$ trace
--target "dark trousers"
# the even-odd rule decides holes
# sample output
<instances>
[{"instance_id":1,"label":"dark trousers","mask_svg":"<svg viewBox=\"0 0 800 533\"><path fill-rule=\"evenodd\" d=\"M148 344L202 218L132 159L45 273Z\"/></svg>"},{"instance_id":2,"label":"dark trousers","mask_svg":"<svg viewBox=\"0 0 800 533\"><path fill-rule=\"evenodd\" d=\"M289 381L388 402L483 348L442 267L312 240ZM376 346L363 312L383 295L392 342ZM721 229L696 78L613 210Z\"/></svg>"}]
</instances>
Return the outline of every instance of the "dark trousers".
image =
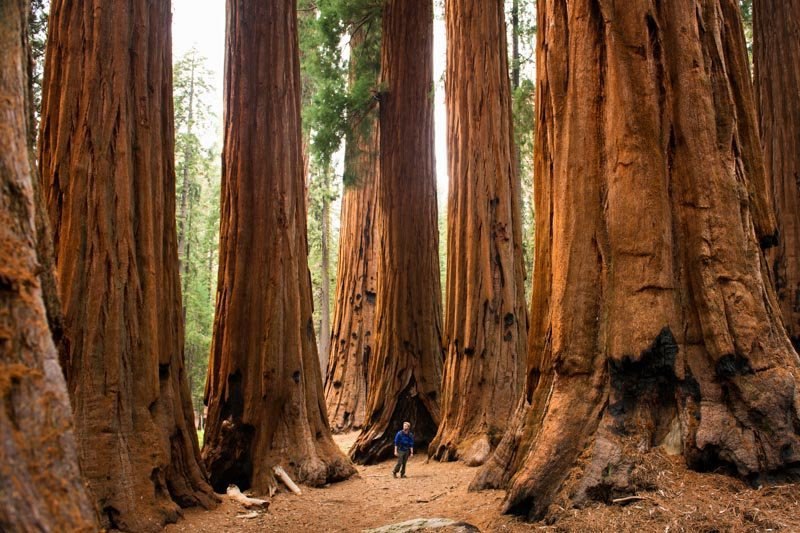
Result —
<instances>
[{"instance_id":1,"label":"dark trousers","mask_svg":"<svg viewBox=\"0 0 800 533\"><path fill-rule=\"evenodd\" d=\"M393 470L395 474L399 472L403 477L405 474L406 466L409 456L409 450L401 451L403 450L398 450L397 462Z\"/></svg>"}]
</instances>

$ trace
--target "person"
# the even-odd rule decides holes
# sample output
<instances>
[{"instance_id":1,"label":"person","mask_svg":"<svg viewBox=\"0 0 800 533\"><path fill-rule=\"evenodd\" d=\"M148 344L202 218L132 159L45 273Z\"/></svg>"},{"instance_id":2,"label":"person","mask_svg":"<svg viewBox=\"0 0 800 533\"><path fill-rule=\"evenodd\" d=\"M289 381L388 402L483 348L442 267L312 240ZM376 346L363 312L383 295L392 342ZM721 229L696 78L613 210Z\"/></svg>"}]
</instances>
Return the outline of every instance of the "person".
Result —
<instances>
[{"instance_id":1,"label":"person","mask_svg":"<svg viewBox=\"0 0 800 533\"><path fill-rule=\"evenodd\" d=\"M410 430L411 426L410 422L403 422L403 429L397 432L394 441L394 454L398 459L393 471L393 477L397 477L397 474L400 473L401 478L405 478L406 465L409 457L414 455L414 438L413 434Z\"/></svg>"}]
</instances>

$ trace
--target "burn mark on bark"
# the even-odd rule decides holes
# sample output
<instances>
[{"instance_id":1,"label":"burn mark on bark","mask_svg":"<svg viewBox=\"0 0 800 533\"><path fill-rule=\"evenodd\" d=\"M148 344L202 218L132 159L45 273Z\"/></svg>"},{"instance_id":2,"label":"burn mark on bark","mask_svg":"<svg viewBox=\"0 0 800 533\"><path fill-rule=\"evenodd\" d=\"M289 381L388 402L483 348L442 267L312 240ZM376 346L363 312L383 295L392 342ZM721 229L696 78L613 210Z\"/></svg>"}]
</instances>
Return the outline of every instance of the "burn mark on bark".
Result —
<instances>
[{"instance_id":1,"label":"burn mark on bark","mask_svg":"<svg viewBox=\"0 0 800 533\"><path fill-rule=\"evenodd\" d=\"M111 529L115 529L119 527L119 522L120 514L119 510L114 507L109 505L102 508L102 513L106 518Z\"/></svg>"},{"instance_id":2,"label":"burn mark on bark","mask_svg":"<svg viewBox=\"0 0 800 533\"><path fill-rule=\"evenodd\" d=\"M240 369L228 376L228 388L227 401L224 402L222 409L222 419L227 420L231 418L238 419L243 415L244 401L242 387L242 375Z\"/></svg>"},{"instance_id":3,"label":"burn mark on bark","mask_svg":"<svg viewBox=\"0 0 800 533\"><path fill-rule=\"evenodd\" d=\"M235 484L242 490L248 490L251 486L253 468L252 457L252 440L256 430L252 425L225 420L222 424L220 435L223 446L217 446L212 450L213 455L207 457L206 462L210 476L209 480L216 493L224 493L229 484Z\"/></svg>"},{"instance_id":4,"label":"burn mark on bark","mask_svg":"<svg viewBox=\"0 0 800 533\"><path fill-rule=\"evenodd\" d=\"M728 354L719 359L715 366L715 371L718 378L727 380L737 376L753 374L753 370L750 365L748 359L739 354Z\"/></svg>"},{"instance_id":5,"label":"burn mark on bark","mask_svg":"<svg viewBox=\"0 0 800 533\"><path fill-rule=\"evenodd\" d=\"M759 244L762 250L766 250L778 246L780 242L780 232L777 228L774 233L767 235L763 235L759 237Z\"/></svg>"},{"instance_id":6,"label":"burn mark on bark","mask_svg":"<svg viewBox=\"0 0 800 533\"><path fill-rule=\"evenodd\" d=\"M437 426L419 394L416 380L413 375L408 384L399 395L388 425L386 433L383 438L374 439L370 444L359 452L354 459L362 464L374 464L389 457L392 453L393 439L396 432L402 428L403 422L410 421L415 435L415 449L424 450L436 432ZM385 406L381 404L370 416L373 423L380 419ZM432 401L436 399L436 393L427 394Z\"/></svg>"},{"instance_id":7,"label":"burn mark on bark","mask_svg":"<svg viewBox=\"0 0 800 533\"><path fill-rule=\"evenodd\" d=\"M625 433L626 417L642 405L654 410L675 407L675 393L678 383L674 367L679 348L671 330L667 327L660 332L649 349L645 350L638 359L623 357L620 361L609 359L609 370L612 393L608 409L609 413L617 419L615 429L621 433ZM657 416L656 421L663 418Z\"/></svg>"}]
</instances>

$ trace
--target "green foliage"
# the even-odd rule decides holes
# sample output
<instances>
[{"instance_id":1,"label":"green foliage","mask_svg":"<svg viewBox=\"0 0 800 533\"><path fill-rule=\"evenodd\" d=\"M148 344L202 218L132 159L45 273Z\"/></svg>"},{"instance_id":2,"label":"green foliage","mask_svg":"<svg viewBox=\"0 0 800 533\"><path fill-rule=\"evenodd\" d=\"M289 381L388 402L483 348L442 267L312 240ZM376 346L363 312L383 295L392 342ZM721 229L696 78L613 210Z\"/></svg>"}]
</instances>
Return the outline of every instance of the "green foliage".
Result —
<instances>
[{"instance_id":1,"label":"green foliage","mask_svg":"<svg viewBox=\"0 0 800 533\"><path fill-rule=\"evenodd\" d=\"M323 305L331 310L335 296L338 238L338 225L332 224L339 194L339 182L336 178L334 155L341 150L343 139L353 143L357 135L367 135L374 121L380 53L380 16L383 4L382 0L300 0L298 7L299 38L301 61L303 130L309 156L308 175L308 222L309 266L312 280L314 303L314 321L319 335ZM344 172L344 183L352 183L357 178ZM322 281L328 278L330 290L324 294Z\"/></svg>"},{"instance_id":2,"label":"green foliage","mask_svg":"<svg viewBox=\"0 0 800 533\"><path fill-rule=\"evenodd\" d=\"M31 0L28 24L28 34L31 58L31 77L30 82L33 95L33 103L35 124L33 126L37 130L41 107L42 85L44 67L48 20L50 4L50 0Z\"/></svg>"},{"instance_id":3,"label":"green foliage","mask_svg":"<svg viewBox=\"0 0 800 533\"><path fill-rule=\"evenodd\" d=\"M312 294L314 302L313 319L319 339L321 324L321 307L327 303L329 310L333 308L335 293L338 258L338 223L335 227L331 221L338 218L338 213L334 213L339 195L339 189L336 182L332 179L333 174L329 167L328 171L312 173L308 190L308 235L309 253L308 258L312 284ZM323 293L323 279L327 276L330 290L327 295ZM327 235L323 235L323 228L327 226ZM323 250L323 244L327 244L327 251ZM327 297L327 302L322 301Z\"/></svg>"},{"instance_id":4,"label":"green foliage","mask_svg":"<svg viewBox=\"0 0 800 533\"><path fill-rule=\"evenodd\" d=\"M747 49L752 63L753 45L753 0L740 0L739 4L742 16Z\"/></svg>"},{"instance_id":5,"label":"green foliage","mask_svg":"<svg viewBox=\"0 0 800 533\"><path fill-rule=\"evenodd\" d=\"M343 140L357 128L371 128L370 114L375 108L375 95L378 91L377 75L380 58L380 16L383 3L379 0L301 0L299 5L300 19L299 27L301 55L301 69L303 73L303 121L305 134L311 139L310 154L313 161L320 169L330 166L333 154L338 151ZM365 37L357 46L349 46L355 32ZM349 61L343 55L346 48L352 56Z\"/></svg>"},{"instance_id":6,"label":"green foliage","mask_svg":"<svg viewBox=\"0 0 800 533\"><path fill-rule=\"evenodd\" d=\"M215 143L218 133L218 118L211 112L210 99L214 96L211 82L212 74L206 65L207 60L193 48L174 63L173 70L175 125L176 190L178 203L176 212L179 242L183 243L180 253L181 276L185 333L184 356L194 409L202 410L202 401L212 334L213 324L219 226L220 166L219 151Z\"/></svg>"},{"instance_id":7,"label":"green foliage","mask_svg":"<svg viewBox=\"0 0 800 533\"><path fill-rule=\"evenodd\" d=\"M536 35L537 31L536 20L536 0L505 0L508 37L509 67L512 80L512 88L516 89L524 79L534 79L535 73ZM516 56L514 52L514 43L516 43Z\"/></svg>"},{"instance_id":8,"label":"green foliage","mask_svg":"<svg viewBox=\"0 0 800 533\"><path fill-rule=\"evenodd\" d=\"M534 0L507 0L506 7L509 36L509 60L512 82L512 108L514 127L514 139L518 157L521 197L523 250L526 276L526 296L530 299L534 250L535 218L533 199L533 169L535 122L535 61L536 39L536 6Z\"/></svg>"}]
</instances>

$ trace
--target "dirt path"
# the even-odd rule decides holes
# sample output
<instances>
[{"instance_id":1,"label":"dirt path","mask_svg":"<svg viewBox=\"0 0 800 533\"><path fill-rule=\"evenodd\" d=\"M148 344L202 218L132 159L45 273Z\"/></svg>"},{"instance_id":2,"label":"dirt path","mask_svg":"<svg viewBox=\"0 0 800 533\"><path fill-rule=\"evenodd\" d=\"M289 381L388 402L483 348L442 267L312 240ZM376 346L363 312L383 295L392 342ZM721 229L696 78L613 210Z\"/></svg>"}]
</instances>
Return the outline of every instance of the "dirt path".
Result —
<instances>
[{"instance_id":1,"label":"dirt path","mask_svg":"<svg viewBox=\"0 0 800 533\"><path fill-rule=\"evenodd\" d=\"M279 493L273 497L268 511L253 519L245 519L236 517L246 512L240 506L226 499L216 511L185 510L185 519L166 528L166 532L270 531L281 532L352 532L417 518L448 518L473 524L483 531L530 531L530 526L525 526L512 518L499 516L498 510L503 496L501 491L470 493L467 488L476 470L457 463L428 462L423 454L409 459L406 479L393 478L391 474L392 462L369 466L358 466L358 477L319 489L302 487L303 493L300 497L287 493ZM353 444L357 433L335 436L339 445L346 450Z\"/></svg>"},{"instance_id":2,"label":"dirt path","mask_svg":"<svg viewBox=\"0 0 800 533\"><path fill-rule=\"evenodd\" d=\"M800 532L800 484L786 483L754 489L731 477L712 473L701 474L686 470L680 458L671 458L656 454L653 473L656 489L626 503L617 505L593 504L586 508L562 510L554 524L526 524L514 517L500 515L499 510L503 495L503 491L468 492L467 487L477 471L460 463L427 462L425 456L416 456L409 461L407 479L394 479L391 474L392 462L358 468L358 477L320 489L303 487L301 497L285 492L274 495L268 511L252 519L239 518L248 511L227 499L215 511L185 510L185 519L166 528L167 533L185 532L216 533L221 531L302 533L309 532L355 532L418 518L447 518L472 524L484 532L559 531L572 532L694 532L698 531L741 532L783 531ZM334 437L343 450L348 450L357 436L353 433Z\"/></svg>"}]
</instances>

